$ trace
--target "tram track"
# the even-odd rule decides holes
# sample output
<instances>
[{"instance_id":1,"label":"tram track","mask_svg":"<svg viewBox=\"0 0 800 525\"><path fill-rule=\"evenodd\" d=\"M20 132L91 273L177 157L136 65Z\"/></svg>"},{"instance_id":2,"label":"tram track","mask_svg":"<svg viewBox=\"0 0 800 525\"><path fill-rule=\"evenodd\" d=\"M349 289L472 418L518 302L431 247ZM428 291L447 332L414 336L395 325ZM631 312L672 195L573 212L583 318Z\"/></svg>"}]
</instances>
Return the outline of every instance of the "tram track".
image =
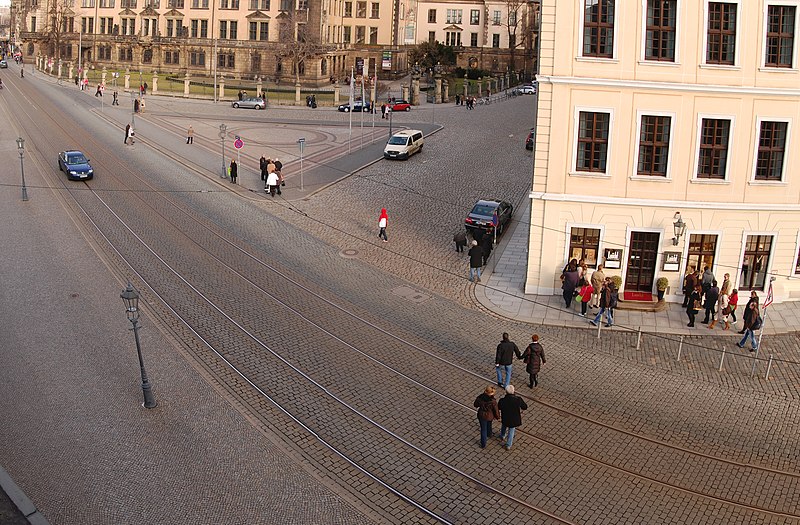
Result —
<instances>
[{"instance_id":1,"label":"tram track","mask_svg":"<svg viewBox=\"0 0 800 525\"><path fill-rule=\"evenodd\" d=\"M240 256L244 256L248 263L256 266L247 268L237 268L224 260L226 254L213 253L214 248L202 246L208 239L196 232L185 232L187 223L178 224L173 218L173 214L155 208L153 200L147 201L139 197L141 204L150 208L160 217L160 222L170 224L173 228L167 242L182 242L181 234L194 245L193 250L200 257L204 253L214 259L219 267L224 267L239 279L249 282L248 286L256 289L262 294L310 324L350 352L358 353L360 358L369 361L375 366L384 367L389 373L401 378L462 409L471 412L472 408L460 402L456 396L427 387L425 381L420 381L401 371L399 367L389 364L388 360L373 358L369 353L359 349L358 344L349 344L345 338L326 328L318 321L313 320L302 313L298 307L290 304L274 295L247 276L256 274L257 268L274 273L284 283L289 282L291 287L300 288L303 294L314 297L325 304L326 315L330 315L332 310L366 325L372 331L380 333L382 337L394 340L397 345L424 354L426 359L433 359L437 361L436 366L448 365L462 374L468 375L477 381L485 381L486 378L470 370L443 359L418 345L379 326L375 323L354 312L349 311L314 291L281 269L264 262L264 254L259 252L251 253L250 248L242 243L234 243L225 234L223 229L218 230L192 213L182 208L173 200L168 199L146 180L130 169L123 179L120 175L114 174L122 186L128 186L132 179L136 179L138 184L150 186L153 190L152 194L164 201L168 209L172 208L172 212L182 213L202 231L221 241ZM543 446L550 446L577 456L598 466L615 469L620 473L637 477L641 481L655 483L667 488L710 499L720 503L730 504L742 508L771 515L777 518L797 519L797 515L756 505L746 505L733 500L707 494L697 490L690 490L675 484L668 483L628 470L569 449L552 442L548 442L530 433L531 438L538 439ZM163 260L164 266L171 267L171 271L207 302L210 309L217 311L217 316L228 317L228 323L251 338L253 344L273 354L276 359L286 359L263 342L252 329L239 322L234 322L235 317L226 313L229 309L225 305L217 304L215 299L205 296L197 285L192 285L191 281L174 268L174 264ZM340 404L348 406L353 413L361 415L360 409L345 402L342 396L331 392L323 385L309 376L300 365L290 363L287 359L283 364L292 370L305 380L315 384L323 394L330 397ZM739 473L735 476L751 477L754 472L762 472L771 476L784 476L796 481L799 476L795 473L766 469L757 466L737 464L718 458L706 456L709 461L725 462L732 467L752 470L748 473ZM166 297L162 297L157 290L158 286L154 283L152 290L188 328L196 325L196 320L182 317ZM231 363L235 361L232 357L230 351L220 349L203 339L209 347L220 357ZM137 237L135 232L139 229L124 218L114 213L118 221L125 226L133 237ZM101 226L92 220L99 233L105 238L111 248L116 250L115 240L105 235ZM92 197L102 202L109 212L113 212L112 206L104 201L99 193L91 191ZM671 445L662 444L648 438L650 444L658 444L668 449L672 454L679 450ZM150 247L144 239L138 238L140 242L158 258L157 250ZM549 407L553 410L575 417L579 415L554 407ZM78 203L88 219L92 217L91 210ZM131 256L120 250L118 256L124 260ZM627 437L643 439L639 434L627 433ZM153 277L140 276L143 282L151 282ZM502 492L487 486L483 490L494 490L496 494ZM609 431L612 427L594 422ZM244 374L240 369L231 364L238 374ZM703 456L687 450L682 451L695 454L695 458ZM130 261L132 269L136 268L135 261ZM96 146L103 148L102 144L95 141ZM192 328L201 339L201 333ZM415 446L406 439L407 445ZM91 189L91 185L86 183L86 187ZM375 420L368 416L364 419ZM590 422L587 418L583 418L585 422ZM622 432L619 428L613 431ZM561 519L555 517L549 516L553 519ZM450 465L457 471L457 467Z\"/></svg>"}]
</instances>

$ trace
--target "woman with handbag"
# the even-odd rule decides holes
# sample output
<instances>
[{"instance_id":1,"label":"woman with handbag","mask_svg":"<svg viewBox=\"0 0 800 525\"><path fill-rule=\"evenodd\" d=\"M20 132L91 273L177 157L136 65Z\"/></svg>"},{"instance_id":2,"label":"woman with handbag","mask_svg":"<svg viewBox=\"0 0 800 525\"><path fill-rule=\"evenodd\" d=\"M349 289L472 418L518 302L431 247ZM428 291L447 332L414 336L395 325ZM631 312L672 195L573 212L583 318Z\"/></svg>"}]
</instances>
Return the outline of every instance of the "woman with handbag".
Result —
<instances>
[{"instance_id":1,"label":"woman with handbag","mask_svg":"<svg viewBox=\"0 0 800 525\"><path fill-rule=\"evenodd\" d=\"M731 311L729 307L729 297L723 288L721 291L717 301L717 311L716 318L709 324L708 328L713 329L714 325L718 322L723 326L723 330L729 329L730 325L728 321L728 317Z\"/></svg>"},{"instance_id":2,"label":"woman with handbag","mask_svg":"<svg viewBox=\"0 0 800 525\"><path fill-rule=\"evenodd\" d=\"M478 408L477 415L480 426L480 444L481 448L485 448L487 439L492 436L492 421L502 418L495 398L496 388L490 385L485 388L484 392L477 397L474 402L474 407Z\"/></svg>"},{"instance_id":3,"label":"woman with handbag","mask_svg":"<svg viewBox=\"0 0 800 525\"><path fill-rule=\"evenodd\" d=\"M544 351L542 346L539 342L539 338L538 334L532 334L532 342L523 352L521 358L526 365L526 370L529 375L529 388L532 388L538 385L538 374L541 368L541 365L546 363Z\"/></svg>"},{"instance_id":4,"label":"woman with handbag","mask_svg":"<svg viewBox=\"0 0 800 525\"><path fill-rule=\"evenodd\" d=\"M698 283L695 286L694 291L690 295L686 312L689 319L688 327L694 327L696 316L702 306L701 298L702 296L702 285Z\"/></svg>"}]
</instances>

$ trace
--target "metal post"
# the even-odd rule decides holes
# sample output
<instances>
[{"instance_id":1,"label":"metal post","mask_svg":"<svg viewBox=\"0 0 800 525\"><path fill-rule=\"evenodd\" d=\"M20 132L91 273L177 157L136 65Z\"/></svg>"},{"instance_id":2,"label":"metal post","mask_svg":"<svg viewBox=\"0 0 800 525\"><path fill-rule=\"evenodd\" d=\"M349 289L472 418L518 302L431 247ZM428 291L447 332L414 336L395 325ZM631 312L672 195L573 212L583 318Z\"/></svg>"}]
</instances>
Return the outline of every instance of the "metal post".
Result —
<instances>
[{"instance_id":1,"label":"metal post","mask_svg":"<svg viewBox=\"0 0 800 525\"><path fill-rule=\"evenodd\" d=\"M139 362L144 400L143 406L146 408L155 408L157 405L152 392L152 387L147 375L141 351L140 342L138 331L139 324L137 319L132 320L132 321Z\"/></svg>"},{"instance_id":2,"label":"metal post","mask_svg":"<svg viewBox=\"0 0 800 525\"><path fill-rule=\"evenodd\" d=\"M677 361L680 361L681 359L682 349L684 341L684 337L682 334L680 337L679 349L678 350Z\"/></svg>"},{"instance_id":3,"label":"metal post","mask_svg":"<svg viewBox=\"0 0 800 525\"><path fill-rule=\"evenodd\" d=\"M636 346L636 350L639 350L642 336L642 331L640 326L638 329L638 333Z\"/></svg>"},{"instance_id":4,"label":"metal post","mask_svg":"<svg viewBox=\"0 0 800 525\"><path fill-rule=\"evenodd\" d=\"M719 365L718 370L719 371L721 372L723 369L723 364L725 356L725 349L723 348Z\"/></svg>"},{"instance_id":5,"label":"metal post","mask_svg":"<svg viewBox=\"0 0 800 525\"><path fill-rule=\"evenodd\" d=\"M767 370L765 375L765 379L768 380L769 378L770 373L772 364L773 362L773 356L774 355L770 354L768 362L768 365Z\"/></svg>"},{"instance_id":6,"label":"metal post","mask_svg":"<svg viewBox=\"0 0 800 525\"><path fill-rule=\"evenodd\" d=\"M24 163L23 159L24 151L22 148L19 148L20 162L21 166L22 188L22 201L29 201L25 180L24 173Z\"/></svg>"},{"instance_id":7,"label":"metal post","mask_svg":"<svg viewBox=\"0 0 800 525\"><path fill-rule=\"evenodd\" d=\"M390 124L389 129L389 136L391 137L393 133L393 125L392 127L393 122L392 118L393 112L391 109L388 111L389 115Z\"/></svg>"},{"instance_id":8,"label":"metal post","mask_svg":"<svg viewBox=\"0 0 800 525\"><path fill-rule=\"evenodd\" d=\"M602 323L602 316L600 320L600 321L597 325L597 338L600 339Z\"/></svg>"},{"instance_id":9,"label":"metal post","mask_svg":"<svg viewBox=\"0 0 800 525\"><path fill-rule=\"evenodd\" d=\"M757 345L750 376L753 379L755 372L758 362L759 355L766 321L768 314L768 309L766 305L763 309L764 313L762 321L762 325L760 331ZM769 280L771 289L773 283L777 278L771 276Z\"/></svg>"},{"instance_id":10,"label":"metal post","mask_svg":"<svg viewBox=\"0 0 800 525\"><path fill-rule=\"evenodd\" d=\"M304 152L305 138L300 137L297 142L299 146L300 156L300 190L302 191L304 190L303 173L303 156Z\"/></svg>"},{"instance_id":11,"label":"metal post","mask_svg":"<svg viewBox=\"0 0 800 525\"><path fill-rule=\"evenodd\" d=\"M222 151L222 169L220 177L224 179L227 178L227 174L225 162L225 142L227 127L224 123L219 126L219 138L221 139Z\"/></svg>"}]
</instances>

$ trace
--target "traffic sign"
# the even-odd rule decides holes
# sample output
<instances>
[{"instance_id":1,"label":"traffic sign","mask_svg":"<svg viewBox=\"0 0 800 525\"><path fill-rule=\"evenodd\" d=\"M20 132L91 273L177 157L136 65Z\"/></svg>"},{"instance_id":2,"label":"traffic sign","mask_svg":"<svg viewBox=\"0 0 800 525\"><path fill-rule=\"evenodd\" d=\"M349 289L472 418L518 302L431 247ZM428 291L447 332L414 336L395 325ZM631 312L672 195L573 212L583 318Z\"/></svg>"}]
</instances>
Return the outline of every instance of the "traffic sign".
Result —
<instances>
[{"instance_id":1,"label":"traffic sign","mask_svg":"<svg viewBox=\"0 0 800 525\"><path fill-rule=\"evenodd\" d=\"M240 137L237 136L234 142L234 146L237 150L242 148L244 144Z\"/></svg>"},{"instance_id":2,"label":"traffic sign","mask_svg":"<svg viewBox=\"0 0 800 525\"><path fill-rule=\"evenodd\" d=\"M303 154L305 146L305 138L299 138L297 142L298 143L301 155Z\"/></svg>"}]
</instances>

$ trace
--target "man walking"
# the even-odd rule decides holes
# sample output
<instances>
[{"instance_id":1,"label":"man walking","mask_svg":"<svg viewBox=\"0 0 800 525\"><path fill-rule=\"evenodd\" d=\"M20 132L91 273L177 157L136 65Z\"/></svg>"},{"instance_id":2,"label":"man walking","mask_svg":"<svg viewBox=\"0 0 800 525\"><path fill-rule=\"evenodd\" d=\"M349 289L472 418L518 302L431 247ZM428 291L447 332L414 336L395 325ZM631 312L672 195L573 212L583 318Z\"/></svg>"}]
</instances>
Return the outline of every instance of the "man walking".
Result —
<instances>
[{"instance_id":1,"label":"man walking","mask_svg":"<svg viewBox=\"0 0 800 525\"><path fill-rule=\"evenodd\" d=\"M515 395L515 390L512 384L506 387L506 395L497 403L501 413L501 423L500 439L505 441L504 448L507 450L511 450L513 443L516 428L522 425L521 416L521 411L528 409L527 405L521 397ZM508 431L508 436L505 440L506 435L506 431Z\"/></svg>"},{"instance_id":2,"label":"man walking","mask_svg":"<svg viewBox=\"0 0 800 525\"><path fill-rule=\"evenodd\" d=\"M479 246L477 241L473 240L468 254L470 258L469 279L471 281L480 282L481 270L483 255L483 249Z\"/></svg>"},{"instance_id":3,"label":"man walking","mask_svg":"<svg viewBox=\"0 0 800 525\"><path fill-rule=\"evenodd\" d=\"M496 368L497 384L504 388L508 388L512 372L512 366L514 355L520 360L521 354L516 344L510 341L508 333L502 333L502 341L497 345L495 364ZM502 380L502 372L505 372L505 381Z\"/></svg>"},{"instance_id":4,"label":"man walking","mask_svg":"<svg viewBox=\"0 0 800 525\"><path fill-rule=\"evenodd\" d=\"M128 145L128 141L132 134L131 131L131 125L127 123L125 130L124 144Z\"/></svg>"},{"instance_id":5,"label":"man walking","mask_svg":"<svg viewBox=\"0 0 800 525\"><path fill-rule=\"evenodd\" d=\"M705 292L704 304L705 312L705 317L701 324L709 324L709 321L715 317L716 311L716 306L720 295L720 291L716 280L712 280L711 285Z\"/></svg>"},{"instance_id":6,"label":"man walking","mask_svg":"<svg viewBox=\"0 0 800 525\"><path fill-rule=\"evenodd\" d=\"M618 294L610 278L606 278L606 281L603 286L601 291L600 306L600 310L594 319L589 322L595 326L601 321L603 313L606 312L606 327L613 327L613 309L617 306L618 298Z\"/></svg>"},{"instance_id":7,"label":"man walking","mask_svg":"<svg viewBox=\"0 0 800 525\"><path fill-rule=\"evenodd\" d=\"M606 278L604 274L603 269L604 268L602 264L598 264L597 269L593 273L590 280L593 290L591 301L590 305L594 308L598 308L600 304L600 296L602 288Z\"/></svg>"},{"instance_id":8,"label":"man walking","mask_svg":"<svg viewBox=\"0 0 800 525\"><path fill-rule=\"evenodd\" d=\"M190 124L187 131L187 144L193 144L193 132L194 134L193 128Z\"/></svg>"}]
</instances>

